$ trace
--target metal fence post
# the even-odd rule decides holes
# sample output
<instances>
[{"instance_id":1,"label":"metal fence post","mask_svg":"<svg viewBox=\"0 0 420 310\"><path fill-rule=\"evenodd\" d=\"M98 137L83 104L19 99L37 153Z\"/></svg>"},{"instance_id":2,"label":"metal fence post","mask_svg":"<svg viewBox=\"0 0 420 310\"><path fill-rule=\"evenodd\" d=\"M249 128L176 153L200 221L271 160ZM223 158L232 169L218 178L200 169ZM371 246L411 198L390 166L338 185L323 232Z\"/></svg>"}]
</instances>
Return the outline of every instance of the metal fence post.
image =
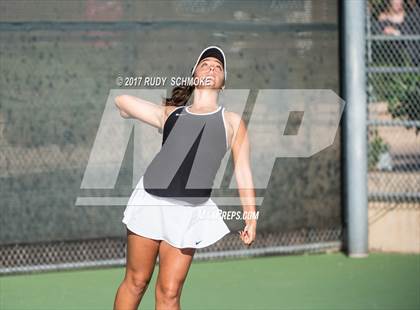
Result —
<instances>
[{"instance_id":1,"label":"metal fence post","mask_svg":"<svg viewBox=\"0 0 420 310\"><path fill-rule=\"evenodd\" d=\"M341 5L342 29L342 78L343 94L346 105L343 122L343 151L344 160L343 164L344 178L344 192L343 199L345 208L348 240L347 248L349 257L366 257L368 252L368 213L367 186L367 141L366 136L367 132L366 121L367 117L366 112L365 53L365 14L366 4L365 0L357 0L353 1L342 1Z\"/></svg>"}]
</instances>

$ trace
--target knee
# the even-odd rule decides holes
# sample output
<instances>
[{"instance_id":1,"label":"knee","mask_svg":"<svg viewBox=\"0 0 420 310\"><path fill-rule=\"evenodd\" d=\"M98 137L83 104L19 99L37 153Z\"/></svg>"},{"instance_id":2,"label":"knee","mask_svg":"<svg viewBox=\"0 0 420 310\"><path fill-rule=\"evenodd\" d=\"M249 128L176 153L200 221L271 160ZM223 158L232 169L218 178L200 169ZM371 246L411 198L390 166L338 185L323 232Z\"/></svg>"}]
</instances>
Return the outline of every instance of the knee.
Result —
<instances>
[{"instance_id":1,"label":"knee","mask_svg":"<svg viewBox=\"0 0 420 310\"><path fill-rule=\"evenodd\" d=\"M181 287L182 286L177 283L169 283L165 284L159 283L158 284L156 288L157 297L160 299L167 301L175 301L179 299L180 297L181 291Z\"/></svg>"},{"instance_id":2,"label":"knee","mask_svg":"<svg viewBox=\"0 0 420 310\"><path fill-rule=\"evenodd\" d=\"M128 274L125 279L126 284L131 293L137 296L142 295L146 290L150 282L150 278L140 274Z\"/></svg>"}]
</instances>

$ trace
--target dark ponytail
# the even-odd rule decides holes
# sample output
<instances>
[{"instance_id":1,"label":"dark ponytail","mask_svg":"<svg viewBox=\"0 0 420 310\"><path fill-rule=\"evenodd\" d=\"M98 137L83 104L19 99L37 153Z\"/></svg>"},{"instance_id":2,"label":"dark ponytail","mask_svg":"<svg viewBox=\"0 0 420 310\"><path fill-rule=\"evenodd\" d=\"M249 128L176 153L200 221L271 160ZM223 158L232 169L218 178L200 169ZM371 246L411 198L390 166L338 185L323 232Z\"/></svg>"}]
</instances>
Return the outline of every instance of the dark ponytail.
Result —
<instances>
[{"instance_id":1,"label":"dark ponytail","mask_svg":"<svg viewBox=\"0 0 420 310\"><path fill-rule=\"evenodd\" d=\"M163 105L168 106L184 106L188 102L195 87L194 85L178 85L180 86L175 86L172 91L171 97L166 98L165 96L163 100Z\"/></svg>"}]
</instances>

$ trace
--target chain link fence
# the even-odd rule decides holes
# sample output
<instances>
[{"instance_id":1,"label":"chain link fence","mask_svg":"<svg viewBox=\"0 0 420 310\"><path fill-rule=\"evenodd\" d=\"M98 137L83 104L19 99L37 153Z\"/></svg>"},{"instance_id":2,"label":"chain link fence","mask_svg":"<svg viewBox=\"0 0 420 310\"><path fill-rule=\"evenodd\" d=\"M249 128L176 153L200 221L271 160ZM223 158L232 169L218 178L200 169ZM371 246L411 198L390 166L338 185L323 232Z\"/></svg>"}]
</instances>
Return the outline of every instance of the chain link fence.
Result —
<instances>
[{"instance_id":1,"label":"chain link fence","mask_svg":"<svg viewBox=\"0 0 420 310\"><path fill-rule=\"evenodd\" d=\"M367 23L366 62L368 102L368 165L369 169L368 182L369 201L378 205L394 204L407 205L413 208L420 208L420 65L420 15L419 2L414 0L368 0L366 13Z\"/></svg>"},{"instance_id":2,"label":"chain link fence","mask_svg":"<svg viewBox=\"0 0 420 310\"><path fill-rule=\"evenodd\" d=\"M125 265L126 230L121 221L124 209L119 206L98 206L83 208L75 206L76 197L85 195L129 197L132 189L132 155L127 156L121 166L116 187L105 191L82 191L80 185L93 144L109 90L115 88L116 75L135 76L139 74L177 76L192 64L186 58L210 43L220 44L228 52L230 71L229 88L268 89L272 88L331 89L338 93L338 27L336 2L327 0L275 1L248 1L241 10L235 1L168 1L164 6L162 1L76 1L32 2L7 1L0 4L0 41L8 43L1 45L0 108L0 204L1 211L0 260L0 274L73 268ZM340 144L339 137L330 148L311 158L283 158L277 161L260 210L257 241L249 248L245 248L235 232L244 226L227 224L232 232L214 245L197 251L196 259L205 259L257 255L339 251L342 246L343 235L340 187ZM133 154L132 142L126 154ZM268 149L274 141L266 141Z\"/></svg>"},{"instance_id":3,"label":"chain link fence","mask_svg":"<svg viewBox=\"0 0 420 310\"><path fill-rule=\"evenodd\" d=\"M0 251L1 262L0 274L9 274L91 267L105 267L125 265L126 249L126 238L99 238L101 239L82 240L27 244L17 244L1 246ZM298 231L286 233L269 233L262 231L259 235L252 248L245 247L235 234L229 234L219 242L202 249L197 249L194 260L202 260L271 255L281 255L340 251L342 247L342 232L339 228L335 229L320 230L302 229Z\"/></svg>"}]
</instances>

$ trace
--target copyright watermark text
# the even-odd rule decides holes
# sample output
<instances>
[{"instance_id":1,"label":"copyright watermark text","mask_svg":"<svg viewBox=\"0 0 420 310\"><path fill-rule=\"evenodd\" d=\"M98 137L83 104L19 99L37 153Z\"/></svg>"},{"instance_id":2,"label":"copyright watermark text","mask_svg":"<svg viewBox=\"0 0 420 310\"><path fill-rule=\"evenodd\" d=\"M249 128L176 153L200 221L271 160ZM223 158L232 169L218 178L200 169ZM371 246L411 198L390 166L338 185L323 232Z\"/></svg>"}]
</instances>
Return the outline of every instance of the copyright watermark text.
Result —
<instances>
[{"instance_id":1,"label":"copyright watermark text","mask_svg":"<svg viewBox=\"0 0 420 310\"><path fill-rule=\"evenodd\" d=\"M186 85L193 86L191 85L197 86L199 85L204 86L209 86L213 77L207 76L203 78L191 77L171 77L169 80L168 77L161 77L157 76L151 77L148 76L144 77L143 76L133 77L134 76L128 77L118 76L116 79L116 85L119 87L137 87L141 86L146 87L161 87L168 86L167 83L169 83L171 87L177 86Z\"/></svg>"}]
</instances>

